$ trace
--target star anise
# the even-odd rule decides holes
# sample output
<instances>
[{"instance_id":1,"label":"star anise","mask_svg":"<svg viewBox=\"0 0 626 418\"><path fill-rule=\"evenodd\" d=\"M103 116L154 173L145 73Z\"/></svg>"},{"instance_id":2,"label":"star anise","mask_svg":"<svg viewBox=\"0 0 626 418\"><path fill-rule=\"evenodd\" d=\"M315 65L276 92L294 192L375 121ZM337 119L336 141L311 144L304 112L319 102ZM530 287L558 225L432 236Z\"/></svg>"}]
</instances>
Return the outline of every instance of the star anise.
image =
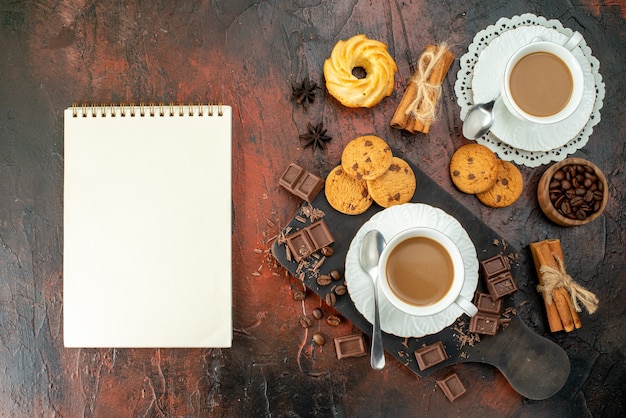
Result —
<instances>
[{"instance_id":1,"label":"star anise","mask_svg":"<svg viewBox=\"0 0 626 418\"><path fill-rule=\"evenodd\" d=\"M312 81L307 77L302 80L300 84L295 83L292 87L292 97L297 103L305 106L309 103L313 103L315 99L315 91L318 87L317 82Z\"/></svg>"},{"instance_id":2,"label":"star anise","mask_svg":"<svg viewBox=\"0 0 626 418\"><path fill-rule=\"evenodd\" d=\"M300 140L304 142L304 149L311 147L315 150L318 148L323 150L326 146L326 143L330 141L333 138L325 133L328 131L324 129L323 122L321 122L315 126L308 122L307 133L299 135Z\"/></svg>"}]
</instances>

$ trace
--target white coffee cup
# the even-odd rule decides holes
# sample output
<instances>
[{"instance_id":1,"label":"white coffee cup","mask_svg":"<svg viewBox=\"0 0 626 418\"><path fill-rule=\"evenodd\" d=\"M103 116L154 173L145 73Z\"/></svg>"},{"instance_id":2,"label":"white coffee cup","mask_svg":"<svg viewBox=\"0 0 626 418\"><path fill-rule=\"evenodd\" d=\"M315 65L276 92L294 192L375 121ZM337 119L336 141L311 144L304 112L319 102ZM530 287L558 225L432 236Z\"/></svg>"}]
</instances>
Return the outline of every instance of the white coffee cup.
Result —
<instances>
[{"instance_id":1,"label":"white coffee cup","mask_svg":"<svg viewBox=\"0 0 626 418\"><path fill-rule=\"evenodd\" d=\"M415 227L403 231L394 236L385 247L380 257L378 266L379 282L384 295L393 306L408 314L418 316L430 316L443 311L455 303L467 314L471 317L477 313L476 306L460 294L465 280L465 272L463 259L459 249L447 235L435 229L424 227Z\"/></svg>"},{"instance_id":2,"label":"white coffee cup","mask_svg":"<svg viewBox=\"0 0 626 418\"><path fill-rule=\"evenodd\" d=\"M522 120L540 124L549 124L559 122L573 114L582 101L584 90L584 75L580 64L571 51L584 39L580 33L575 32L564 45L536 38L530 43L518 49L511 57L507 63L503 79L502 94L503 103L512 114ZM534 66L531 64L532 60L545 59L543 63L553 67L555 71L547 71L538 64ZM563 69L571 75L571 84L558 74L563 74ZM537 77L525 77L521 75L526 69ZM571 86L569 97L566 97L567 86ZM526 80L523 84L519 80Z\"/></svg>"}]
</instances>

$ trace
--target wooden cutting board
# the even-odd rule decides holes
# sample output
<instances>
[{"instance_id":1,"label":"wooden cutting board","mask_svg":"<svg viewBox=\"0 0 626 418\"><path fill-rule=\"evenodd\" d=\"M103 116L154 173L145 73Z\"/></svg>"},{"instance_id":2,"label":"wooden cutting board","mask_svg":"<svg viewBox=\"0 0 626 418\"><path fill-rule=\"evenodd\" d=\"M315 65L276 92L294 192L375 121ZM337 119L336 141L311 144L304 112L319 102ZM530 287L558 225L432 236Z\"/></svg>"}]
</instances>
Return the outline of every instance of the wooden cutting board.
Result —
<instances>
[{"instance_id":1,"label":"wooden cutting board","mask_svg":"<svg viewBox=\"0 0 626 418\"><path fill-rule=\"evenodd\" d=\"M383 341L386 351L419 376L427 376L440 369L461 362L477 362L489 364L499 369L514 389L527 398L536 400L548 398L560 390L569 376L570 364L567 355L563 349L548 339L538 335L528 328L515 313L511 296L504 298L504 309L509 308L507 318L511 320L505 330L501 328L496 336L480 336L480 341L472 344L463 343L462 335L466 335L469 318L463 314L455 323L436 334L415 338L406 338L383 333ZM301 277L308 288L323 299L333 286L319 286L316 280L317 274L326 274L335 269L344 272L346 254L353 238L361 226L382 208L375 204L363 214L352 216L342 214L330 207L322 191L312 203L312 207L320 210L325 214L323 218L327 224L335 240L332 246L334 254L327 258L316 273L298 270L298 262L287 260L285 246L277 241L271 246L274 257L295 277ZM474 243L480 261L503 252L502 238L420 170L411 164L416 176L417 190L411 202L428 204L441 209L457 219L463 226ZM448 359L423 371L419 369L414 352L419 348L439 341L443 342ZM356 308L347 293L337 298L335 308L366 335L371 336L372 326ZM311 223L307 216L308 204L304 204L282 231L286 234L292 233ZM519 267L516 263L511 263L511 273L515 278ZM518 253L512 246L507 246L505 255ZM482 277L477 290L486 292Z\"/></svg>"}]
</instances>

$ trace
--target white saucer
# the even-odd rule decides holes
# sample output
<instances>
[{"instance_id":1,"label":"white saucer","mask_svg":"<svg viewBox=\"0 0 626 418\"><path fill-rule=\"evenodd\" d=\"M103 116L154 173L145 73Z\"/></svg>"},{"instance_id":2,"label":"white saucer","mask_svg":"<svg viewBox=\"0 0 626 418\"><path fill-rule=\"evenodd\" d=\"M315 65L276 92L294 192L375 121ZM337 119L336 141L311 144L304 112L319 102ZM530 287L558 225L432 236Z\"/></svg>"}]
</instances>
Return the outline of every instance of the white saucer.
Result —
<instances>
[{"instance_id":1,"label":"white saucer","mask_svg":"<svg viewBox=\"0 0 626 418\"><path fill-rule=\"evenodd\" d=\"M384 235L387 241L402 230L412 227L424 226L436 229L444 233L456 243L462 255L465 268L465 284L460 294L472 301L478 282L478 261L475 247L466 231L456 219L440 209L425 204L415 203L408 203L388 208L374 215L359 229L351 243L346 257L345 278L349 294L357 309L371 323L374 315L374 305L373 286L371 278L361 267L359 261L359 254L361 243L365 234L372 229L377 229ZM409 315L395 308L380 290L379 295L380 323L382 331L402 337L417 337L437 333L454 322L463 312L456 304L435 315L423 317Z\"/></svg>"},{"instance_id":2,"label":"white saucer","mask_svg":"<svg viewBox=\"0 0 626 418\"><path fill-rule=\"evenodd\" d=\"M560 122L546 125L542 125L520 120L510 113L501 100L497 102L494 109L495 115L495 121L491 131L502 141L518 149L529 151L548 151L562 146L578 134L585 126L593 109L596 96L595 81L590 64L580 48L576 47L573 52L583 71L585 87L582 100L578 108L571 116ZM568 40L567 36L553 29L542 26L526 26L510 30L492 40L480 55L474 68L474 74L472 82L474 103L489 102L501 90L502 80L507 62L516 50L529 43L536 37L563 44Z\"/></svg>"},{"instance_id":3,"label":"white saucer","mask_svg":"<svg viewBox=\"0 0 626 418\"><path fill-rule=\"evenodd\" d=\"M599 71L601 63L594 57L591 49L584 39L578 46L590 64L594 79L596 96L592 112L582 130L565 144L557 148L546 151L529 151L511 146L490 132L477 139L476 142L486 146L496 153L501 159L530 167L538 167L542 165L563 160L568 156L583 148L588 142L595 126L601 121L601 112L605 93L605 84ZM457 73L454 89L460 109L460 116L463 121L469 109L475 103L472 82L474 74L474 68L483 51L496 39L509 31L524 27L539 26L555 30L569 38L573 33L572 29L564 27L560 21L539 16L529 13L501 18L494 24L490 25L476 33L465 54L459 58L460 67Z\"/></svg>"}]
</instances>

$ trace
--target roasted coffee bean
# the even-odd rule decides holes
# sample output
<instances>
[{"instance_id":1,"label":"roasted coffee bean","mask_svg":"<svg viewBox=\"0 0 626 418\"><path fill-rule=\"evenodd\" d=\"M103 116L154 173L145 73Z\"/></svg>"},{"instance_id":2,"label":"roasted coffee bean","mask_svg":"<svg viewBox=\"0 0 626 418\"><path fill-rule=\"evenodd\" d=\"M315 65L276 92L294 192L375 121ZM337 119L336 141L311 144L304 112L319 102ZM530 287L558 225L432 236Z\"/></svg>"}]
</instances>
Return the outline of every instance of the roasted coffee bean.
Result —
<instances>
[{"instance_id":1,"label":"roasted coffee bean","mask_svg":"<svg viewBox=\"0 0 626 418\"><path fill-rule=\"evenodd\" d=\"M566 214L570 214L571 212L571 206L569 202L570 201L565 201L561 204L560 208L562 213Z\"/></svg>"},{"instance_id":2,"label":"roasted coffee bean","mask_svg":"<svg viewBox=\"0 0 626 418\"><path fill-rule=\"evenodd\" d=\"M584 220L587 218L587 214L584 210L580 209L576 211L576 218L579 220Z\"/></svg>"},{"instance_id":3,"label":"roasted coffee bean","mask_svg":"<svg viewBox=\"0 0 626 418\"><path fill-rule=\"evenodd\" d=\"M553 177L555 180L560 181L564 179L565 178L565 174L562 170L558 170L554 173Z\"/></svg>"},{"instance_id":4,"label":"roasted coffee bean","mask_svg":"<svg viewBox=\"0 0 626 418\"><path fill-rule=\"evenodd\" d=\"M328 292L325 297L325 301L328 306L334 306L336 303L336 297L335 293L331 292Z\"/></svg>"},{"instance_id":5,"label":"roasted coffee bean","mask_svg":"<svg viewBox=\"0 0 626 418\"><path fill-rule=\"evenodd\" d=\"M568 179L561 181L561 188L566 191L571 189L572 187L571 181Z\"/></svg>"},{"instance_id":6,"label":"roasted coffee bean","mask_svg":"<svg viewBox=\"0 0 626 418\"><path fill-rule=\"evenodd\" d=\"M339 285L335 287L334 292L339 296L345 295L347 291L347 289L345 285Z\"/></svg>"},{"instance_id":7,"label":"roasted coffee bean","mask_svg":"<svg viewBox=\"0 0 626 418\"><path fill-rule=\"evenodd\" d=\"M593 184L593 180L592 179L587 177L588 178L585 178L583 182L583 186L587 189L589 189L592 185Z\"/></svg>"},{"instance_id":8,"label":"roasted coffee bean","mask_svg":"<svg viewBox=\"0 0 626 418\"><path fill-rule=\"evenodd\" d=\"M297 301L301 301L305 299L306 295L304 291L298 290L293 293L293 299Z\"/></svg>"},{"instance_id":9,"label":"roasted coffee bean","mask_svg":"<svg viewBox=\"0 0 626 418\"><path fill-rule=\"evenodd\" d=\"M328 257L332 256L334 252L333 248L327 246L325 247L324 247L320 250L322 255Z\"/></svg>"},{"instance_id":10,"label":"roasted coffee bean","mask_svg":"<svg viewBox=\"0 0 626 418\"><path fill-rule=\"evenodd\" d=\"M315 308L314 310L313 308L312 315L313 317L318 320L322 318L323 316L323 311L319 308Z\"/></svg>"},{"instance_id":11,"label":"roasted coffee bean","mask_svg":"<svg viewBox=\"0 0 626 418\"><path fill-rule=\"evenodd\" d=\"M554 207L558 209L560 209L561 206L564 201L565 201L566 197L565 195L561 195L554 203Z\"/></svg>"},{"instance_id":12,"label":"roasted coffee bean","mask_svg":"<svg viewBox=\"0 0 626 418\"><path fill-rule=\"evenodd\" d=\"M580 196L576 196L570 200L570 205L575 208L579 207L580 206L584 203L584 199Z\"/></svg>"},{"instance_id":13,"label":"roasted coffee bean","mask_svg":"<svg viewBox=\"0 0 626 418\"><path fill-rule=\"evenodd\" d=\"M329 285L332 281L332 280L331 276L324 274L323 274L317 277L317 284L321 286L325 286Z\"/></svg>"},{"instance_id":14,"label":"roasted coffee bean","mask_svg":"<svg viewBox=\"0 0 626 418\"><path fill-rule=\"evenodd\" d=\"M321 333L317 332L315 333L314 333L312 338L314 343L321 346L325 344L325 339L323 335Z\"/></svg>"},{"instance_id":15,"label":"roasted coffee bean","mask_svg":"<svg viewBox=\"0 0 626 418\"><path fill-rule=\"evenodd\" d=\"M582 187L577 187L575 191L576 196L584 196L586 192L586 189Z\"/></svg>"},{"instance_id":16,"label":"roasted coffee bean","mask_svg":"<svg viewBox=\"0 0 626 418\"><path fill-rule=\"evenodd\" d=\"M576 194L575 190L571 189L565 192L565 195L567 199L571 199L576 196Z\"/></svg>"},{"instance_id":17,"label":"roasted coffee bean","mask_svg":"<svg viewBox=\"0 0 626 418\"><path fill-rule=\"evenodd\" d=\"M594 193L588 190L585 193L584 198L583 198L586 203L589 203L594 200Z\"/></svg>"},{"instance_id":18,"label":"roasted coffee bean","mask_svg":"<svg viewBox=\"0 0 626 418\"><path fill-rule=\"evenodd\" d=\"M556 180L554 180L550 182L549 187L550 190L560 189L561 185L561 182Z\"/></svg>"},{"instance_id":19,"label":"roasted coffee bean","mask_svg":"<svg viewBox=\"0 0 626 418\"><path fill-rule=\"evenodd\" d=\"M342 275L341 274L338 270L332 270L330 273L331 278L336 281L341 279Z\"/></svg>"},{"instance_id":20,"label":"roasted coffee bean","mask_svg":"<svg viewBox=\"0 0 626 418\"><path fill-rule=\"evenodd\" d=\"M312 319L307 316L302 316L299 321L302 328L307 328L311 327L312 323Z\"/></svg>"},{"instance_id":21,"label":"roasted coffee bean","mask_svg":"<svg viewBox=\"0 0 626 418\"><path fill-rule=\"evenodd\" d=\"M594 191L593 194L593 199L599 201L601 201L603 198L603 193L600 191Z\"/></svg>"},{"instance_id":22,"label":"roasted coffee bean","mask_svg":"<svg viewBox=\"0 0 626 418\"><path fill-rule=\"evenodd\" d=\"M556 201L557 198L562 195L562 191L558 190L553 190L555 191L551 191L549 195L550 199L552 202Z\"/></svg>"},{"instance_id":23,"label":"roasted coffee bean","mask_svg":"<svg viewBox=\"0 0 626 418\"><path fill-rule=\"evenodd\" d=\"M326 320L329 325L334 326L339 326L341 322L341 320L338 316L334 315L329 315Z\"/></svg>"},{"instance_id":24,"label":"roasted coffee bean","mask_svg":"<svg viewBox=\"0 0 626 418\"><path fill-rule=\"evenodd\" d=\"M601 201L597 200L594 202L593 211L596 212L600 209L601 205Z\"/></svg>"}]
</instances>

